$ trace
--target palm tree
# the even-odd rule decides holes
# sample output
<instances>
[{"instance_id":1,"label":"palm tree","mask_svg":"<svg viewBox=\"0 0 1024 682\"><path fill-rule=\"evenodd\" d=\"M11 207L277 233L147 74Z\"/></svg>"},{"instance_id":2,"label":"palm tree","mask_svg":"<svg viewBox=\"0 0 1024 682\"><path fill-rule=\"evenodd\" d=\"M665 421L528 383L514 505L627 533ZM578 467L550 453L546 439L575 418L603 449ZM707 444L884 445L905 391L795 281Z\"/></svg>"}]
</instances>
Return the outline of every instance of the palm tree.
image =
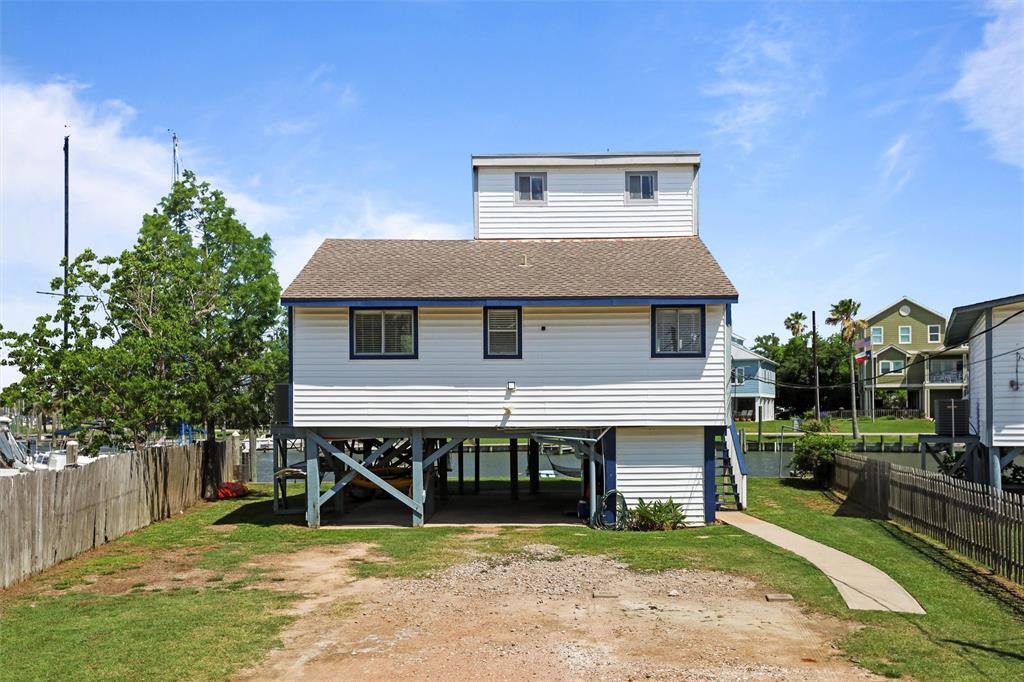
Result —
<instances>
[{"instance_id":1,"label":"palm tree","mask_svg":"<svg viewBox=\"0 0 1024 682\"><path fill-rule=\"evenodd\" d=\"M852 418L852 430L854 439L859 438L859 432L856 408L856 396L854 350L854 343L861 336L868 325L867 321L856 318L860 308L860 303L848 298L840 300L830 308L830 315L826 320L826 325L839 325L841 329L841 337L849 348L850 386Z\"/></svg>"},{"instance_id":2,"label":"palm tree","mask_svg":"<svg viewBox=\"0 0 1024 682\"><path fill-rule=\"evenodd\" d=\"M801 336L805 331L806 315L801 312L797 311L790 314L784 321L784 325L793 337Z\"/></svg>"}]
</instances>

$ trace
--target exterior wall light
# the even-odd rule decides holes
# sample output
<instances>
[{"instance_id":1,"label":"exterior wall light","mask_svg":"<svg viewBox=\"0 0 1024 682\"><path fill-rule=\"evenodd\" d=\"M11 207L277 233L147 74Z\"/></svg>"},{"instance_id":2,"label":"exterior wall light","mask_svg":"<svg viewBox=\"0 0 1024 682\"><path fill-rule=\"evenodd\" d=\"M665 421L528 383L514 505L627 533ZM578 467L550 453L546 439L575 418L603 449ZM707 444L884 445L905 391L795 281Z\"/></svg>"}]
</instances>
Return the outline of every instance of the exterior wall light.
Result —
<instances>
[{"instance_id":1,"label":"exterior wall light","mask_svg":"<svg viewBox=\"0 0 1024 682\"><path fill-rule=\"evenodd\" d=\"M510 379L507 383L506 387L508 391L513 392L516 390L516 382L511 380Z\"/></svg>"}]
</instances>

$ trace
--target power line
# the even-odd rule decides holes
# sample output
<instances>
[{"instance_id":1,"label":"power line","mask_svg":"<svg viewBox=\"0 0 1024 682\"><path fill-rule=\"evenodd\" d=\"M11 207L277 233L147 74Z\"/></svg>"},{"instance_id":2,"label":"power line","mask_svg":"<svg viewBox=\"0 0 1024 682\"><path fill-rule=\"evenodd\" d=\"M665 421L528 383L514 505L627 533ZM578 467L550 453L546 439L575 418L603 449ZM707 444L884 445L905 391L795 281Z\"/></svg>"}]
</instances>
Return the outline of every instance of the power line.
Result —
<instances>
[{"instance_id":1,"label":"power line","mask_svg":"<svg viewBox=\"0 0 1024 682\"><path fill-rule=\"evenodd\" d=\"M1024 314L1024 308L1008 316L999 322L968 337L962 343L953 346L945 345L939 349L923 352L918 356L922 359L916 359L907 364L900 370L892 370L867 377L862 380L865 384L883 376L889 376L903 371L924 361L924 356L936 354L955 349L978 337L991 332L1019 315ZM813 390L817 387L813 385L773 381L765 379L757 379L767 384L786 388L804 390ZM857 382L851 381L837 384L825 385L818 385L818 389L828 389L845 388ZM991 359L1019 351L1024 350L1024 346L992 356ZM987 360L981 359L963 364L966 367Z\"/></svg>"}]
</instances>

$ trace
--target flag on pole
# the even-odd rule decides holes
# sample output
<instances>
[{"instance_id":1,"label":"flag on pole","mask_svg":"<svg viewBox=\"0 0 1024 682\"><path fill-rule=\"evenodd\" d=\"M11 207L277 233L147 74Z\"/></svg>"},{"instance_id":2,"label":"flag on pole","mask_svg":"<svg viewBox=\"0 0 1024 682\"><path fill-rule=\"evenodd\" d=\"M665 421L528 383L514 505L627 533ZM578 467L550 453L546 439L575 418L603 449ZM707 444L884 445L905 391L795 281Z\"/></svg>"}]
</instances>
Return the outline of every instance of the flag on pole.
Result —
<instances>
[{"instance_id":1,"label":"flag on pole","mask_svg":"<svg viewBox=\"0 0 1024 682\"><path fill-rule=\"evenodd\" d=\"M870 338L864 338L856 340L855 344L856 348L863 349L867 348L871 346L871 342Z\"/></svg>"},{"instance_id":2,"label":"flag on pole","mask_svg":"<svg viewBox=\"0 0 1024 682\"><path fill-rule=\"evenodd\" d=\"M871 357L871 350L866 350L859 353L855 356L855 361L858 363L863 363L869 361Z\"/></svg>"}]
</instances>

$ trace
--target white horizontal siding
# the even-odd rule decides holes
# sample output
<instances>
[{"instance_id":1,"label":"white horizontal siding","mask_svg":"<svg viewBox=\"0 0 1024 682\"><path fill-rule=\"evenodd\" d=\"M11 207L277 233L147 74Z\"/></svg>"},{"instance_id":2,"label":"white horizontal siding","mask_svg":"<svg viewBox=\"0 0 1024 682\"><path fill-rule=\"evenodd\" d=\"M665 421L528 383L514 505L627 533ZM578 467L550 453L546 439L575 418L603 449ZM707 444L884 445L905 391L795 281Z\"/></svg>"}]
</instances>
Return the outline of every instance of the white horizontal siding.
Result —
<instances>
[{"instance_id":1,"label":"white horizontal siding","mask_svg":"<svg viewBox=\"0 0 1024 682\"><path fill-rule=\"evenodd\" d=\"M477 180L477 237L506 239L523 238L577 238L667 236L690 236L694 234L695 190L693 166L644 168L658 171L658 203L632 204L625 201L625 172L636 167L600 168L533 168L547 173L548 198L545 206L515 204L515 171L511 169L479 168Z\"/></svg>"},{"instance_id":2,"label":"white horizontal siding","mask_svg":"<svg viewBox=\"0 0 1024 682\"><path fill-rule=\"evenodd\" d=\"M646 306L614 307L526 307L523 311L523 359L482 359L482 308L420 308L418 360L349 360L348 308L296 308L293 321L293 414L295 426L414 426L497 427L725 424L724 306L707 306L708 358L650 358L650 308ZM505 382L516 381L517 390L508 394Z\"/></svg>"},{"instance_id":3,"label":"white horizontal siding","mask_svg":"<svg viewBox=\"0 0 1024 682\"><path fill-rule=\"evenodd\" d=\"M1024 446L1024 389L1011 390L1010 381L1024 381L1024 360L1017 362L1017 349L1024 345L1024 314L1008 320L1009 316L1024 309L1024 303L993 309L992 326L1000 325L992 331L992 389L993 393L992 416L992 446Z\"/></svg>"},{"instance_id":4,"label":"white horizontal siding","mask_svg":"<svg viewBox=\"0 0 1024 682\"><path fill-rule=\"evenodd\" d=\"M704 443L704 428L648 427L644 428L616 428L616 489L622 493L629 507L634 507L641 498L647 502L671 500L682 505L688 522L699 523L704 521L704 485L703 481Z\"/></svg>"},{"instance_id":5,"label":"white horizontal siding","mask_svg":"<svg viewBox=\"0 0 1024 682\"><path fill-rule=\"evenodd\" d=\"M986 315L981 315L971 329L970 336L975 337L968 342L969 348L968 358L973 363L969 368L968 396L969 400L970 422L975 434L979 436L982 442L989 446L989 417L987 413L987 390L986 386L987 374L985 363L986 357L986 335L980 332L986 328Z\"/></svg>"}]
</instances>

